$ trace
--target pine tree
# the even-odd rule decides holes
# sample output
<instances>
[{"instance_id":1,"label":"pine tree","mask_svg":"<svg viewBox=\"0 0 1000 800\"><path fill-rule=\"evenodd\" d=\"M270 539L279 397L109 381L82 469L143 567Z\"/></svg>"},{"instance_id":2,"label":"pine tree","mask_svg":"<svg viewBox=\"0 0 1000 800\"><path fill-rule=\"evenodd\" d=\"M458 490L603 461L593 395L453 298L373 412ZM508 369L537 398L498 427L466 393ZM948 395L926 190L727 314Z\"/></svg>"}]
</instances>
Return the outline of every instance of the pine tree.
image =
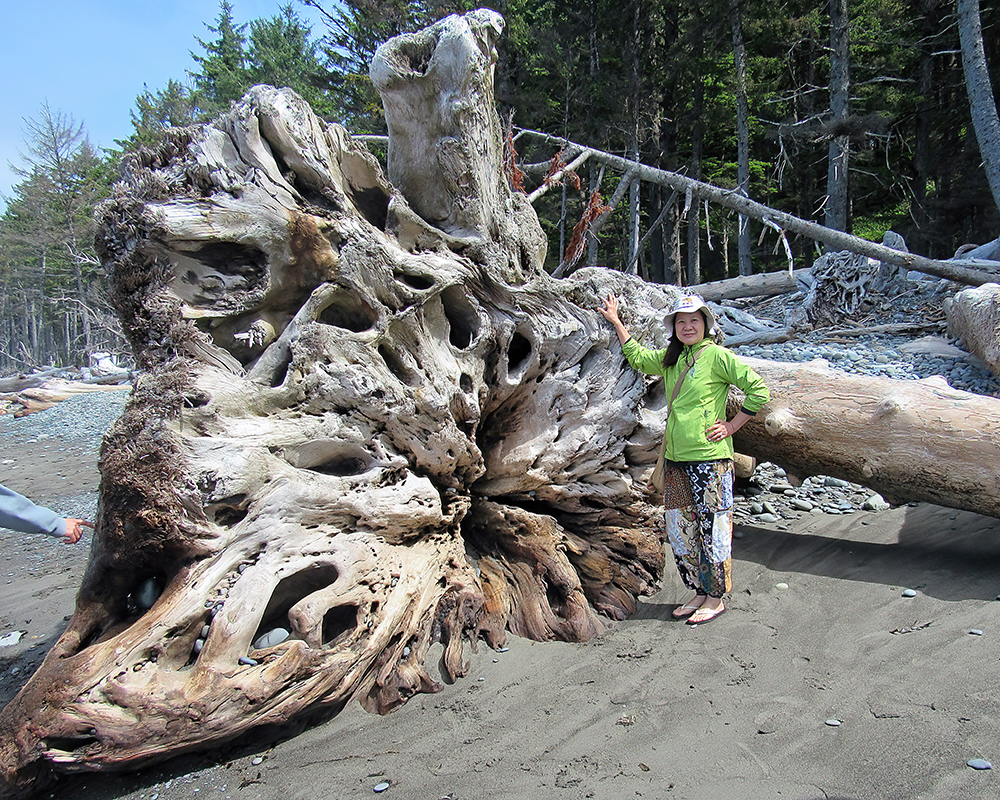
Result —
<instances>
[{"instance_id":1,"label":"pine tree","mask_svg":"<svg viewBox=\"0 0 1000 800\"><path fill-rule=\"evenodd\" d=\"M221 0L219 15L214 26L206 25L209 31L217 35L216 39L207 42L201 39L196 39L206 54L202 55L192 52L191 56L200 67L199 71L190 74L194 82L196 100L201 109L210 114L227 110L231 102L238 100L250 84L246 66L245 33L246 25L236 25L233 16L233 7L229 0Z\"/></svg>"}]
</instances>

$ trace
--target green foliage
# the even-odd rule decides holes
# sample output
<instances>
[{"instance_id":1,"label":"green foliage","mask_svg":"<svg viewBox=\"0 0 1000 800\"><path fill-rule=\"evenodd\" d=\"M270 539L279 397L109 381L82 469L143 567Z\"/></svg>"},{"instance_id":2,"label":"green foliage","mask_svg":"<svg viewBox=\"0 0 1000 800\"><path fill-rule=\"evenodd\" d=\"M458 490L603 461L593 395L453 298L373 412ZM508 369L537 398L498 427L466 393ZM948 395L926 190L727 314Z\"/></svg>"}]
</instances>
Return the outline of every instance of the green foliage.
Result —
<instances>
[{"instance_id":1,"label":"green foliage","mask_svg":"<svg viewBox=\"0 0 1000 800\"><path fill-rule=\"evenodd\" d=\"M111 179L105 162L95 151L85 136L83 125L43 104L37 118L26 120L24 164L14 169L21 179L14 189L0 222L0 330L7 349L0 348L0 369L26 363L77 364L86 352L103 339L94 332L95 321L107 317L107 306L102 296L93 246L93 214L96 204L108 194Z\"/></svg>"},{"instance_id":2,"label":"green foliage","mask_svg":"<svg viewBox=\"0 0 1000 800\"><path fill-rule=\"evenodd\" d=\"M194 91L199 107L210 114L227 110L230 103L239 99L249 84L245 49L246 41L245 30L247 25L236 25L233 16L233 7L229 0L221 0L219 15L214 26L205 26L218 37L207 42L199 38L198 42L204 51L204 55L192 52L192 57L201 69L191 74L194 85Z\"/></svg>"},{"instance_id":3,"label":"green foliage","mask_svg":"<svg viewBox=\"0 0 1000 800\"><path fill-rule=\"evenodd\" d=\"M197 40L193 71L136 97L131 135L106 154L93 153L80 127L47 109L27 132L32 146L0 227L0 285L8 310L18 282L26 279L40 315L55 326L54 303L98 304L89 239L92 205L107 191L119 160L131 149L156 146L167 128L203 122L227 108L257 82L294 88L324 119L340 121L355 133L384 133L383 108L367 74L375 49L390 37L421 29L445 16L486 5L505 15L506 29L500 40L495 89L500 118L521 127L539 130L731 188L737 184L736 90L729 0L501 0L491 3L462 0L296 0L323 16L323 30L314 32L287 2L273 17L237 24L231 0L221 0L207 37ZM851 98L846 130L834 131L829 110L829 4L804 0L739 0L746 54L750 149L750 197L805 219L822 218L830 136L846 135L851 143L850 182L853 231L876 241L890 227L905 235L912 251L947 258L960 243L994 238L1000 221L989 195L970 121L952 4L939 0L852 0L850 6ZM557 266L564 245L595 189L610 199L621 177L588 164L579 190L552 191L536 206L550 240L548 268ZM642 258L645 274L670 278L685 268L686 226L677 209L648 240ZM730 251L735 248L735 215L713 208L708 222L701 218L703 276L722 277L735 258L721 247L727 231ZM597 264L625 267L627 202L623 201L597 236ZM1000 60L1000 0L980 0L987 57L995 69ZM645 185L639 211L642 235L655 220L671 192ZM785 257L769 232L754 253L755 270L785 267ZM525 165L549 160L554 148L521 138L519 158ZM797 264L808 265L815 253L812 242L794 241ZM49 350L70 359L72 334Z\"/></svg>"}]
</instances>

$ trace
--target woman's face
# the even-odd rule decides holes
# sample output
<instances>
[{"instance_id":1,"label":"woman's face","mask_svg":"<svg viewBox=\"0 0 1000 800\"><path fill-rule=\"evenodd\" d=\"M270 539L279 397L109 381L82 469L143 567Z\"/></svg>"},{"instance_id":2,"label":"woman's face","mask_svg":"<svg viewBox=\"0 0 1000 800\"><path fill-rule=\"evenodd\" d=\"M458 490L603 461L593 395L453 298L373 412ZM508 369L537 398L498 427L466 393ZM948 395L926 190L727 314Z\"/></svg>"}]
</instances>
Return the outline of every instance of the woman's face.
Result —
<instances>
[{"instance_id":1,"label":"woman's face","mask_svg":"<svg viewBox=\"0 0 1000 800\"><path fill-rule=\"evenodd\" d=\"M675 334L682 344L688 346L698 343L705 337L705 320L699 310L694 312L683 312L675 315L674 322Z\"/></svg>"}]
</instances>

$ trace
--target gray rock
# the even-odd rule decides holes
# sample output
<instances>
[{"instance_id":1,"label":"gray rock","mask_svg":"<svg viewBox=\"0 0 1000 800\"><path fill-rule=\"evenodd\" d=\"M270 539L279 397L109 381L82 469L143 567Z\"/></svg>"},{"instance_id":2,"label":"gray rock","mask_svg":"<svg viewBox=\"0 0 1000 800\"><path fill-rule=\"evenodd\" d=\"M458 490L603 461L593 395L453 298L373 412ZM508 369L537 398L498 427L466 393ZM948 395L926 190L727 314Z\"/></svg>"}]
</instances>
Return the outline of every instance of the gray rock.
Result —
<instances>
[{"instance_id":1,"label":"gray rock","mask_svg":"<svg viewBox=\"0 0 1000 800\"><path fill-rule=\"evenodd\" d=\"M865 510L875 512L888 510L890 506L880 494L873 494L866 499L862 507Z\"/></svg>"},{"instance_id":2,"label":"gray rock","mask_svg":"<svg viewBox=\"0 0 1000 800\"><path fill-rule=\"evenodd\" d=\"M267 632L254 641L253 645L254 649L263 649L274 646L288 639L290 635L289 631L283 628L278 627Z\"/></svg>"}]
</instances>

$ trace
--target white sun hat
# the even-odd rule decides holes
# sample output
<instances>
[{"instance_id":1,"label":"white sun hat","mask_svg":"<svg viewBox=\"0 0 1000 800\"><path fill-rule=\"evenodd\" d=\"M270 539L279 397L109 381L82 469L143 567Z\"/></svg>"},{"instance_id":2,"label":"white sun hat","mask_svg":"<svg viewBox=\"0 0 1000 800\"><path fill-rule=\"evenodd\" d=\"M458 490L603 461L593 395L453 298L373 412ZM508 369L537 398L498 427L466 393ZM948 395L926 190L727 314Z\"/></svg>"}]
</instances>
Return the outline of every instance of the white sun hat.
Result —
<instances>
[{"instance_id":1,"label":"white sun hat","mask_svg":"<svg viewBox=\"0 0 1000 800\"><path fill-rule=\"evenodd\" d=\"M693 295L682 295L676 302L671 310L664 318L665 325L672 336L674 331L674 319L677 313L689 313L701 310L706 318L706 335L710 336L716 334L716 322L713 312L701 297Z\"/></svg>"}]
</instances>

